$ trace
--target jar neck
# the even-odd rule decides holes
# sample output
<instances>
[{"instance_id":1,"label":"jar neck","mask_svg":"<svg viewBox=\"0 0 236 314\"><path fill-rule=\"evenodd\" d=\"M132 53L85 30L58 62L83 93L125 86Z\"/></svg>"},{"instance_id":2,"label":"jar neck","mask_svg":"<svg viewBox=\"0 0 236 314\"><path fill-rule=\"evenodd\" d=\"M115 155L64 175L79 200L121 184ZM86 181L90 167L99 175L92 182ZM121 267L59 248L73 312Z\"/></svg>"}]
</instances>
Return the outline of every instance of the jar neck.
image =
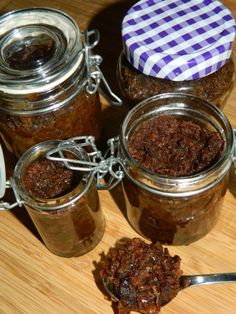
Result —
<instances>
[{"instance_id":1,"label":"jar neck","mask_svg":"<svg viewBox=\"0 0 236 314\"><path fill-rule=\"evenodd\" d=\"M129 166L129 161L125 162L124 172L127 177L138 187L147 191L153 194L160 195L166 197L188 197L196 195L206 191L212 188L220 182L224 177L227 173L231 165L231 159L228 159L221 167L211 173L206 173L202 176L201 174L186 178L174 178L176 179L162 177L154 175L132 164L132 160Z\"/></svg>"},{"instance_id":2,"label":"jar neck","mask_svg":"<svg viewBox=\"0 0 236 314\"><path fill-rule=\"evenodd\" d=\"M55 85L50 88L50 86L46 85L46 90L36 93L28 92L30 93L20 94L4 93L0 91L0 108L3 112L19 115L31 115L49 111L59 108L65 105L69 102L75 97L83 90L84 90L87 83L86 76L86 67L85 60L83 52L81 52L80 57L80 64L74 73L67 78Z\"/></svg>"},{"instance_id":3,"label":"jar neck","mask_svg":"<svg viewBox=\"0 0 236 314\"><path fill-rule=\"evenodd\" d=\"M67 193L59 197L51 198L43 199L45 198L39 198L31 194L27 189L24 183L24 178L27 172L28 168L33 162L42 158L46 158L47 153L58 145L60 141L47 141L36 145L24 153L17 163L14 171L14 175L11 181L12 187L17 197L23 204L28 206L37 210L50 211L59 210L64 208L70 206L84 196L88 191L92 184L95 184L94 179L92 174L88 172L78 173L75 174L80 177L80 178L73 189ZM75 157L85 161L89 161L89 157L85 151L79 147L75 149L68 151L70 155L74 155Z\"/></svg>"},{"instance_id":4,"label":"jar neck","mask_svg":"<svg viewBox=\"0 0 236 314\"><path fill-rule=\"evenodd\" d=\"M123 123L120 138L120 157L126 176L130 178L134 183L140 187L153 193L165 196L181 197L194 195L202 192L210 188L219 182L227 173L232 162L234 138L232 129L228 120L223 113L215 107L203 100L193 96L180 94L162 94L145 100L131 110L126 117ZM178 115L178 117L190 117L204 125L208 125L211 129L214 128L222 137L225 143L220 159L207 169L203 171L193 175L182 177L178 177L162 176L152 172L140 165L137 161L133 159L128 149L129 140L134 130L145 120L151 117L163 114Z\"/></svg>"}]
</instances>

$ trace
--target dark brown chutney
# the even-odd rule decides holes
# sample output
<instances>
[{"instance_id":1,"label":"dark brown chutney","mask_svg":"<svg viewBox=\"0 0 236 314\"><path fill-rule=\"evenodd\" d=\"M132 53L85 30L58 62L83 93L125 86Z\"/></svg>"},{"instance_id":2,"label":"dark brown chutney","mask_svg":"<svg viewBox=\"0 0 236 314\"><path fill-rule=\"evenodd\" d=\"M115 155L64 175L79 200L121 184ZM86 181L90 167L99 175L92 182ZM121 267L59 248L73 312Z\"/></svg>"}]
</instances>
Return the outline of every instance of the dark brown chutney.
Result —
<instances>
[{"instance_id":1,"label":"dark brown chutney","mask_svg":"<svg viewBox=\"0 0 236 314\"><path fill-rule=\"evenodd\" d=\"M26 190L33 198L38 199L46 205L48 199L48 208L45 210L40 210L32 205L25 205L28 212L35 224L45 244L54 254L66 257L77 256L81 255L92 249L100 240L104 231L104 218L100 206L96 186L93 181L87 192L74 202L67 204L74 193L74 197L81 192L84 186L83 177L77 171L73 171L65 168L63 164L59 162L51 161L45 158L40 158L32 162L25 171L23 178L23 183ZM50 210L50 204L55 199L54 205L60 204L60 200L66 204L59 209Z\"/></svg>"},{"instance_id":2,"label":"dark brown chutney","mask_svg":"<svg viewBox=\"0 0 236 314\"><path fill-rule=\"evenodd\" d=\"M227 191L228 179L228 173L208 187L206 190L201 190L197 193L180 196L174 190L171 196L166 193L153 192L140 186L135 181L137 175L134 168L130 174L124 178L122 183L126 201L127 217L131 224L138 233L154 242L159 241L166 244L183 245L189 244L199 239L207 234L215 225L218 220L224 195ZM130 139L128 143L128 149L133 158L145 168L157 175L161 175L163 179L185 176L184 179L193 174L197 175L212 166L220 157L222 153L224 142L219 134L193 122L167 115L168 116L158 116L143 122Z\"/></svg>"},{"instance_id":3,"label":"dark brown chutney","mask_svg":"<svg viewBox=\"0 0 236 314\"><path fill-rule=\"evenodd\" d=\"M13 114L0 110L0 133L8 149L18 157L29 148L36 144L47 140L64 139L82 135L93 135L97 140L100 136L101 128L101 106L98 94L88 95L84 89L67 104L54 110L42 112L37 114L33 114L29 113L24 115ZM30 96L33 102L40 96L35 94Z\"/></svg>"},{"instance_id":4,"label":"dark brown chutney","mask_svg":"<svg viewBox=\"0 0 236 314\"><path fill-rule=\"evenodd\" d=\"M41 158L31 163L26 172L23 179L24 184L25 188L33 197L38 198L43 198L48 199L58 197L66 194L72 190L79 184L80 178L76 178L75 172L65 167L62 162L55 161L51 161L45 158Z\"/></svg>"},{"instance_id":5,"label":"dark brown chutney","mask_svg":"<svg viewBox=\"0 0 236 314\"><path fill-rule=\"evenodd\" d=\"M155 194L144 189L136 185L136 184L126 176L122 183L126 201L127 216L130 223L137 232L144 237L154 242L159 241L163 244L174 245L187 245L200 239L213 229L219 219L224 195L226 194L228 183L228 174L213 186L204 192L199 192L197 195L181 197L168 196Z\"/></svg>"},{"instance_id":6,"label":"dark brown chutney","mask_svg":"<svg viewBox=\"0 0 236 314\"><path fill-rule=\"evenodd\" d=\"M134 238L127 241L118 247L112 248L101 262L100 276L109 291L119 300L118 309L118 314L127 314L134 311L144 314L152 314L159 313L162 305L163 306L176 296L180 289L180 284L179 280L182 273L180 266L181 259L178 255L171 256L167 248L163 248L160 242L149 244L138 238Z\"/></svg>"},{"instance_id":7,"label":"dark brown chutney","mask_svg":"<svg viewBox=\"0 0 236 314\"><path fill-rule=\"evenodd\" d=\"M191 121L186 120L169 115L161 115L144 121L134 133L129 140L128 149L133 158L143 167L160 175L178 177L192 175L204 170L209 167L219 158L224 147L224 141L221 137L218 132L214 132Z\"/></svg>"},{"instance_id":8,"label":"dark brown chutney","mask_svg":"<svg viewBox=\"0 0 236 314\"><path fill-rule=\"evenodd\" d=\"M235 65L232 57L217 71L209 75L196 80L182 81L173 81L165 79L162 79L146 75L135 69L129 62L122 51L119 61L117 74L120 87L124 95L128 101L128 105L132 107L146 98L159 94L172 92L175 93L182 93L195 95L212 103L222 109L224 106L233 88L235 80Z\"/></svg>"}]
</instances>

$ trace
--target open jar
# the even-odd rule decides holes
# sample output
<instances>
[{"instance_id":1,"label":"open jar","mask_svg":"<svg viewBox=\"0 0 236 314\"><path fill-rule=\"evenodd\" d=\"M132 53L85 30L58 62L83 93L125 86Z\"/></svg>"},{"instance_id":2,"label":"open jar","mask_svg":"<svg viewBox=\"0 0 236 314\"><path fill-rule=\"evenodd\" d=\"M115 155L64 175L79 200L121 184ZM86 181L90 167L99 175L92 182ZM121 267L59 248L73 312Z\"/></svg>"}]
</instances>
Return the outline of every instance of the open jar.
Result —
<instances>
[{"instance_id":1,"label":"open jar","mask_svg":"<svg viewBox=\"0 0 236 314\"><path fill-rule=\"evenodd\" d=\"M123 123L119 141L119 153L125 176L122 182L126 205L128 220L135 230L144 237L154 242L159 241L164 244L183 245L191 243L206 235L215 225L219 217L222 201L228 187L228 175L233 156L234 134L229 122L226 117L218 108L203 100L194 96L181 94L164 94L155 96L143 101L129 112Z\"/></svg>"},{"instance_id":2,"label":"open jar","mask_svg":"<svg viewBox=\"0 0 236 314\"><path fill-rule=\"evenodd\" d=\"M62 162L48 160L46 156L48 152L58 147L61 141L47 141L35 145L24 153L18 161L9 185L13 189L17 202L11 205L7 203L2 203L2 207L24 206L29 214L47 248L53 253L60 256L67 257L79 256L89 251L97 245L101 239L103 235L105 227L105 221L100 204L96 183L93 174L87 171L80 172L67 169ZM89 162L89 157L85 150L79 147L71 147L64 152L64 157L74 158L79 159L85 162Z\"/></svg>"},{"instance_id":3,"label":"open jar","mask_svg":"<svg viewBox=\"0 0 236 314\"><path fill-rule=\"evenodd\" d=\"M48 249L54 254L65 257L79 256L86 253L95 247L102 238L105 227L105 219L100 204L98 190L106 189L108 190L112 188L121 181L123 177L123 173L116 169L117 159L114 155L115 151L115 143L111 138L110 143L110 156L107 155L105 159L97 148L95 142L95 138L91 136L84 136L71 138L67 140L61 140L47 141L37 144L26 151L20 158L15 167L13 175L9 180L6 180L4 157L0 145L0 198L4 197L6 188L12 188L16 200L15 204L4 201L0 201L0 210L9 210L15 207L20 207L24 206L32 219L43 241ZM104 177L109 178L108 182L104 182Z\"/></svg>"},{"instance_id":4,"label":"open jar","mask_svg":"<svg viewBox=\"0 0 236 314\"><path fill-rule=\"evenodd\" d=\"M232 52L235 33L235 21L230 11L219 1L182 0L168 3L160 0L151 1L141 0L131 7L123 19L122 28L123 50L118 61L117 76L120 87L130 107L149 97L163 93L176 93L193 94L210 102L221 109L225 106L227 99L231 92L235 81L235 66Z\"/></svg>"},{"instance_id":5,"label":"open jar","mask_svg":"<svg viewBox=\"0 0 236 314\"><path fill-rule=\"evenodd\" d=\"M99 139L101 128L101 106L98 91L101 82L103 82L115 104L121 104L120 99L112 93L99 67L102 60L100 56L92 54L92 48L99 42L99 34L96 30L81 32L74 20L63 12L47 8L31 8L8 13L0 17L0 119L0 131L2 138L8 149L18 157L25 151L32 146L43 141L57 139L65 139L80 135L92 135Z\"/></svg>"}]
</instances>

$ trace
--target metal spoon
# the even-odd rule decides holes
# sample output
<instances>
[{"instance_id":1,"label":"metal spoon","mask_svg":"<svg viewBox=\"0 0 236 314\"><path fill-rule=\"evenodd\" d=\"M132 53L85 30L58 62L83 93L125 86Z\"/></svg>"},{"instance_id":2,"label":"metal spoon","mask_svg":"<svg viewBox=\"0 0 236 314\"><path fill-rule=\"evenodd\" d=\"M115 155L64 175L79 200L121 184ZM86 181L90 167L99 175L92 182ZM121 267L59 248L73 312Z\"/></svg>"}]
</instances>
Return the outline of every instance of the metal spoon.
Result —
<instances>
[{"instance_id":1,"label":"metal spoon","mask_svg":"<svg viewBox=\"0 0 236 314\"><path fill-rule=\"evenodd\" d=\"M236 282L236 272L232 272L234 273L221 273L215 274L195 275L182 275L180 278L180 282L181 290L188 287L198 285L204 285L222 283L230 283Z\"/></svg>"},{"instance_id":2,"label":"metal spoon","mask_svg":"<svg viewBox=\"0 0 236 314\"><path fill-rule=\"evenodd\" d=\"M201 285L205 285L223 283L231 283L236 282L236 272L232 272L234 273L222 273L214 274L194 275L182 275L179 280L180 284L180 288L179 292L184 289L191 286ZM111 292L103 280L103 284L105 288L105 289L110 296L111 298L114 302L119 302L119 299Z\"/></svg>"}]
</instances>

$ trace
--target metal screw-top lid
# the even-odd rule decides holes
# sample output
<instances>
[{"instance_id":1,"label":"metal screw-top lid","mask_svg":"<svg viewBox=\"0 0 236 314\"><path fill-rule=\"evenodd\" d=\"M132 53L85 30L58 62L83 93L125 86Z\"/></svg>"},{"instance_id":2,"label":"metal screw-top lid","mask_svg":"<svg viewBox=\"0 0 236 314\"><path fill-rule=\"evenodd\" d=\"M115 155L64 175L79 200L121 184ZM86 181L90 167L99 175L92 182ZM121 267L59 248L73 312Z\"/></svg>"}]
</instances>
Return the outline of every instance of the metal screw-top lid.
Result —
<instances>
[{"instance_id":1,"label":"metal screw-top lid","mask_svg":"<svg viewBox=\"0 0 236 314\"><path fill-rule=\"evenodd\" d=\"M131 7L124 18L122 25L122 35L125 53L129 62L138 70L143 73L154 77L176 81L180 81L197 79L208 75L216 71L223 66L230 56L232 52L232 47L236 30L235 21L230 11L219 0L178 0L174 1L170 0L141 0Z\"/></svg>"}]
</instances>

